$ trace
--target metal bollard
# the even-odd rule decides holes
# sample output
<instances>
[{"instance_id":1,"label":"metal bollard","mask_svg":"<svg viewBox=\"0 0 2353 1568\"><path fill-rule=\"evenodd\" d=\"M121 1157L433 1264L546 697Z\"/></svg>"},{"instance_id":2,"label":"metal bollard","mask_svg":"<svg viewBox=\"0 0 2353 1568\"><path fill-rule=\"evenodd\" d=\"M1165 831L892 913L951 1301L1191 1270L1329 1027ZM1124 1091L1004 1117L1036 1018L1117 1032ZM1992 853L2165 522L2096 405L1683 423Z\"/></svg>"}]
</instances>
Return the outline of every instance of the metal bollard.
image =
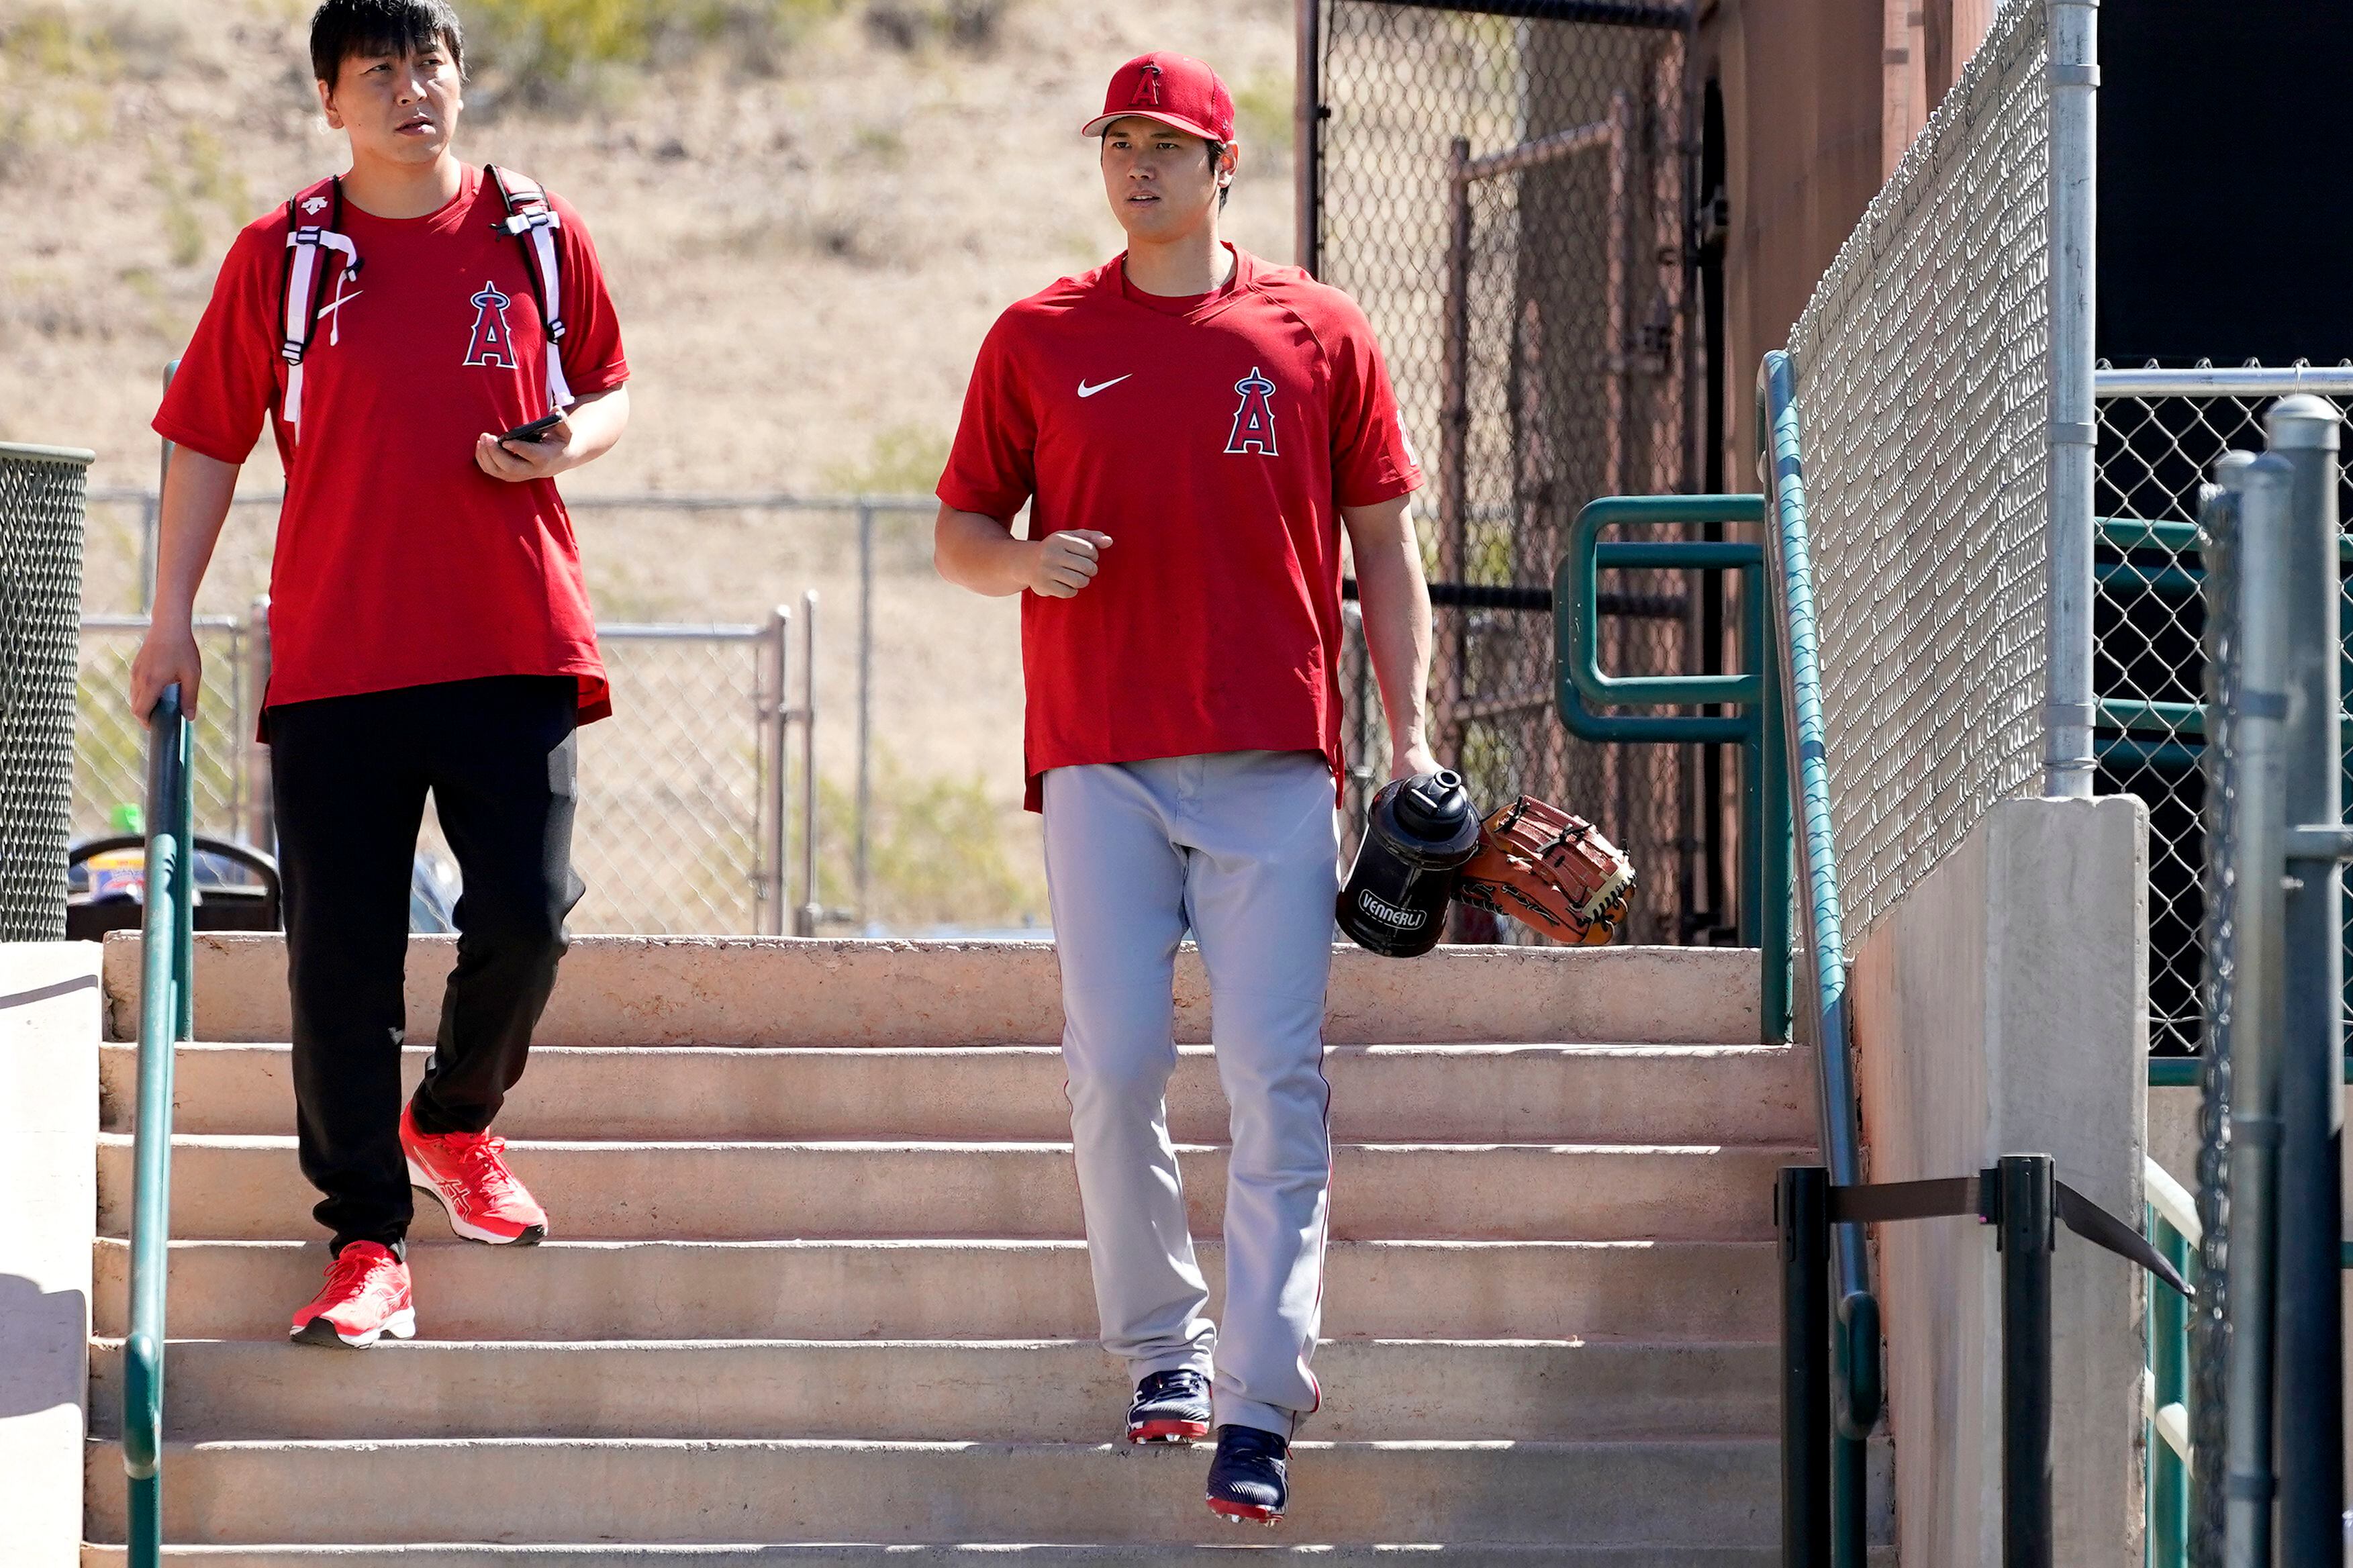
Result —
<instances>
[{"instance_id":1,"label":"metal bollard","mask_svg":"<svg viewBox=\"0 0 2353 1568\"><path fill-rule=\"evenodd\" d=\"M2218 479L2238 497L2237 591L2238 666L2233 715L2236 840L2231 847L2235 885L2230 1179L2231 1304L2224 1474L2200 1482L2224 1486L2224 1568L2272 1568L2274 1500L2274 1388L2281 1113L2280 1043L2284 984L2286 683L2289 661L2283 609L2290 592L2285 539L2294 468L2284 458L2271 455L2218 464Z\"/></svg>"},{"instance_id":2,"label":"metal bollard","mask_svg":"<svg viewBox=\"0 0 2353 1568\"><path fill-rule=\"evenodd\" d=\"M2284 801L2287 821L2281 1045L2277 1059L2280 1124L2277 1260L2278 1445L2278 1561L2283 1568L2342 1568L2343 1463L2341 1209L2343 918L2337 862L2342 844L2337 480L2340 411L2320 397L2298 394L2274 403L2265 419L2268 449L2292 469L2285 527L2280 537L2286 596L2280 607L2285 648Z\"/></svg>"},{"instance_id":3,"label":"metal bollard","mask_svg":"<svg viewBox=\"0 0 2353 1568\"><path fill-rule=\"evenodd\" d=\"M1782 1568L1828 1568L1831 1561L1829 1172L1820 1166L1789 1166L1779 1171L1775 1201L1781 1278L1781 1382Z\"/></svg>"},{"instance_id":4,"label":"metal bollard","mask_svg":"<svg viewBox=\"0 0 2353 1568\"><path fill-rule=\"evenodd\" d=\"M2002 1258L2002 1520L2004 1568L2052 1568L2052 1474L2051 1447L2052 1376L2052 1262L2056 1220L2055 1174L2049 1154L2004 1155L1997 1165L2000 1215L1995 1236Z\"/></svg>"}]
</instances>

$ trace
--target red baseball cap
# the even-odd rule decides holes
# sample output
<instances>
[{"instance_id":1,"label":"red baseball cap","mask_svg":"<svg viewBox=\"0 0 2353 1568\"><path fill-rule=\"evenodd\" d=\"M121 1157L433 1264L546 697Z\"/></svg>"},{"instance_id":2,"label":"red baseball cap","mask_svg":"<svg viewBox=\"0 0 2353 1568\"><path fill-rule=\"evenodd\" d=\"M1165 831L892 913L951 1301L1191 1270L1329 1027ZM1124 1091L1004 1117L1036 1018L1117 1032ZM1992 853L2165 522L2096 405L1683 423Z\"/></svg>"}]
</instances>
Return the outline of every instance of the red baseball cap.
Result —
<instances>
[{"instance_id":1,"label":"red baseball cap","mask_svg":"<svg viewBox=\"0 0 2353 1568\"><path fill-rule=\"evenodd\" d=\"M1234 107L1229 90L1213 69L1202 61L1178 54L1155 51L1128 61L1115 71L1107 89L1103 113L1081 128L1082 136L1098 137L1113 121L1129 116L1143 116L1206 140L1223 142L1234 140Z\"/></svg>"}]
</instances>

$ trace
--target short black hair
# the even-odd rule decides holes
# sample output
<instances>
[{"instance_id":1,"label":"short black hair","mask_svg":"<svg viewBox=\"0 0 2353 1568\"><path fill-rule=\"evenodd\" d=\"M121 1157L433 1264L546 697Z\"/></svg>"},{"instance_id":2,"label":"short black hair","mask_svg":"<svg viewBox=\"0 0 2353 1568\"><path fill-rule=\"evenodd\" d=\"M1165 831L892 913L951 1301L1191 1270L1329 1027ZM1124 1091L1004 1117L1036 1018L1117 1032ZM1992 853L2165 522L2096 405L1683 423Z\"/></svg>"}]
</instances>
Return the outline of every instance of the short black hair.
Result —
<instances>
[{"instance_id":1,"label":"short black hair","mask_svg":"<svg viewBox=\"0 0 2353 1568\"><path fill-rule=\"evenodd\" d=\"M446 47L462 73L463 37L461 23L448 0L322 0L311 20L310 46L314 76L331 87L337 81L343 62L355 54L413 55L436 47Z\"/></svg>"}]
</instances>

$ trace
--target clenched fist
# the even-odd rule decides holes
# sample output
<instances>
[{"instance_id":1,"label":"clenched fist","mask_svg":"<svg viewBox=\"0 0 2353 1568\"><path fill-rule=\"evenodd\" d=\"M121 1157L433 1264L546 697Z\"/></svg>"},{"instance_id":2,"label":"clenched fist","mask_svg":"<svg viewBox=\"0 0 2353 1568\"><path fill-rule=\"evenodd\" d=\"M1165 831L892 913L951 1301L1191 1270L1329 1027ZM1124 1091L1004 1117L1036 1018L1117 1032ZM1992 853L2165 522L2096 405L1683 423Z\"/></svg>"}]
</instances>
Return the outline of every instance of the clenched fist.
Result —
<instances>
[{"instance_id":1,"label":"clenched fist","mask_svg":"<svg viewBox=\"0 0 2353 1568\"><path fill-rule=\"evenodd\" d=\"M1080 530L1056 532L1045 538L1033 557L1026 586L1042 597L1072 598L1091 583L1099 570L1103 552L1113 544L1112 537L1096 531Z\"/></svg>"}]
</instances>

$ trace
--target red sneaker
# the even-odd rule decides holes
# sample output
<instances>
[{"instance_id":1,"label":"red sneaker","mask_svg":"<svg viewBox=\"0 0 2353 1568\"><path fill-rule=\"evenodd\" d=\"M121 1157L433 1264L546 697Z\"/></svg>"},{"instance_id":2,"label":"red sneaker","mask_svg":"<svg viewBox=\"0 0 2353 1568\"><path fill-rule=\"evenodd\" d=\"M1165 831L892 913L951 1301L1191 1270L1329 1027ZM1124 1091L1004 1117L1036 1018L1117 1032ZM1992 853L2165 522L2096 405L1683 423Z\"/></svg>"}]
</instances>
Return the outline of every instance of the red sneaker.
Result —
<instances>
[{"instance_id":1,"label":"red sneaker","mask_svg":"<svg viewBox=\"0 0 2353 1568\"><path fill-rule=\"evenodd\" d=\"M461 1237L491 1244L536 1245L547 1237L547 1215L502 1161L504 1141L490 1133L424 1134L416 1128L409 1107L403 1108L398 1131L411 1183L431 1193L443 1205L452 1229Z\"/></svg>"},{"instance_id":2,"label":"red sneaker","mask_svg":"<svg viewBox=\"0 0 2353 1568\"><path fill-rule=\"evenodd\" d=\"M326 1268L326 1284L293 1318L290 1337L296 1343L367 1348L387 1332L400 1341L415 1338L416 1327L409 1270L387 1247L375 1242L356 1241L345 1245Z\"/></svg>"}]
</instances>

